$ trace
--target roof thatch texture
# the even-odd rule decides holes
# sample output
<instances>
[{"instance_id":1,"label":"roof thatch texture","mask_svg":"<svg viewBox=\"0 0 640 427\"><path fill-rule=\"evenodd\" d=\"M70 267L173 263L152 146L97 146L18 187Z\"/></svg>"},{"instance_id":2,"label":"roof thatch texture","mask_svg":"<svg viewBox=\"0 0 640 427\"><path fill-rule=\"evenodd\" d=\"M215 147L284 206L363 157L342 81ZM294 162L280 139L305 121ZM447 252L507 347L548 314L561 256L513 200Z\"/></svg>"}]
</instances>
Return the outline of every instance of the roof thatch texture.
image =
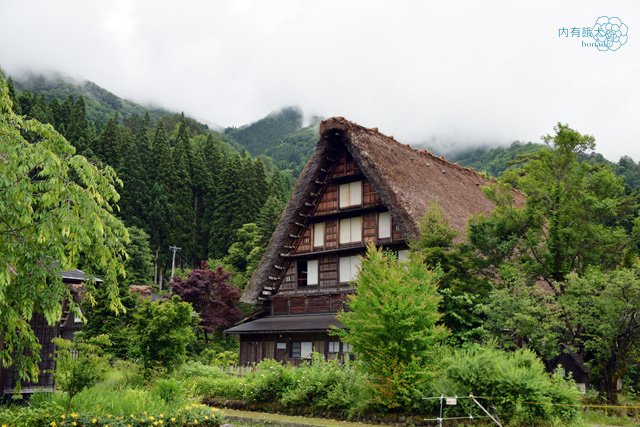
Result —
<instances>
[{"instance_id":1,"label":"roof thatch texture","mask_svg":"<svg viewBox=\"0 0 640 427\"><path fill-rule=\"evenodd\" d=\"M491 182L477 172L449 162L424 150L419 150L398 142L391 137L382 134L376 129L368 129L338 116L323 121L320 126L320 137L316 150L302 172L263 257L242 296L241 301L255 304L266 279L270 273L289 233L289 225L295 221L308 193L311 189L329 151L344 146L352 156L383 202L389 209L394 220L402 225L410 238L418 235L420 221L432 203L438 204L443 210L451 226L463 235L470 216L482 213L490 213L495 205L483 194L482 187Z\"/></svg>"}]
</instances>

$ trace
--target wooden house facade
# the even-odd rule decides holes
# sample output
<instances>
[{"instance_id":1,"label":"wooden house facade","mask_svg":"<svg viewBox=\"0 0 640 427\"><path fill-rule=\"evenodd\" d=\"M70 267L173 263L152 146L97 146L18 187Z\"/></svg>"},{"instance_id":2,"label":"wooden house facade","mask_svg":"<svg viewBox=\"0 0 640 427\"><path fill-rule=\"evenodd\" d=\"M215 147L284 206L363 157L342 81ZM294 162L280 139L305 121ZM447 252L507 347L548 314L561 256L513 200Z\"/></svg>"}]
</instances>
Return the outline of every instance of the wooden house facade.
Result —
<instances>
[{"instance_id":1,"label":"wooden house facade","mask_svg":"<svg viewBox=\"0 0 640 427\"><path fill-rule=\"evenodd\" d=\"M59 322L52 325L48 324L43 314L36 312L32 317L30 324L41 346L40 356L41 360L38 366L40 374L37 382L22 382L21 394L31 394L37 391L52 391L54 384L53 371L56 365L53 356L55 347L51 339L56 338L73 339L73 335L82 328L83 322L70 310L67 302L63 306L63 315ZM80 302L84 290L85 272L76 269L62 272L62 279L70 288L76 303ZM18 377L14 367L3 368L0 363L0 398L11 396L14 392ZM102 281L96 278L96 282Z\"/></svg>"},{"instance_id":2,"label":"wooden house facade","mask_svg":"<svg viewBox=\"0 0 640 427\"><path fill-rule=\"evenodd\" d=\"M440 204L453 228L463 231L471 215L490 212L494 207L481 190L488 183L481 175L422 150L416 150L372 129L368 129L339 117L322 121L316 151L303 170L264 255L242 297L243 302L262 305L262 312L227 330L226 334L238 334L240 341L240 364L249 364L268 358L295 364L310 357L312 351L324 354L326 358L346 358L350 352L349 346L328 334L328 328L341 327L335 314L344 308L348 295L354 292L351 282L357 274L367 244L372 243L396 252L400 258L407 257L408 241L418 235L420 220L432 203Z\"/></svg>"}]
</instances>

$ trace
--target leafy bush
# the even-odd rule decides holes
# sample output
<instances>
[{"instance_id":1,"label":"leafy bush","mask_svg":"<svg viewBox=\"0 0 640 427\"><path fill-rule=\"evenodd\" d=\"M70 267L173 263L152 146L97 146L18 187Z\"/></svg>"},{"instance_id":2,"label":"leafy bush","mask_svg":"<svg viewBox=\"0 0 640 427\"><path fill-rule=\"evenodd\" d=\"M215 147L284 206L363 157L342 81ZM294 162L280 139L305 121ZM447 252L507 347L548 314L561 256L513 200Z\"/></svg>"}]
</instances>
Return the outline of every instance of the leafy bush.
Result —
<instances>
[{"instance_id":1,"label":"leafy bush","mask_svg":"<svg viewBox=\"0 0 640 427\"><path fill-rule=\"evenodd\" d=\"M175 295L173 299L162 302L155 302L145 301L141 303L135 316L138 351L145 368L150 369L159 366L171 371L186 361L186 349L188 344L196 338L193 330L197 323L197 319L190 304L182 301Z\"/></svg>"},{"instance_id":2,"label":"leafy bush","mask_svg":"<svg viewBox=\"0 0 640 427\"><path fill-rule=\"evenodd\" d=\"M291 385L293 381L292 368L288 366L286 367L274 360L270 359L265 359L258 364L255 371L246 376L246 380L248 384L244 397L246 400L254 402L266 402L278 400Z\"/></svg>"},{"instance_id":3,"label":"leafy bush","mask_svg":"<svg viewBox=\"0 0 640 427\"><path fill-rule=\"evenodd\" d=\"M83 390L96 384L104 378L107 367L107 360L102 356L103 352L101 345L106 346L110 345L109 339L105 336L99 336L86 341L77 339L72 342L61 338L55 338L52 340L56 347L54 355L56 364L55 375L56 387L66 392L68 397L66 409L68 413L73 397Z\"/></svg>"},{"instance_id":4,"label":"leafy bush","mask_svg":"<svg viewBox=\"0 0 640 427\"><path fill-rule=\"evenodd\" d=\"M445 362L446 366L445 374L447 381L442 383L450 388L445 392L462 396L472 393L477 396L490 397L492 403L496 405L498 415L513 425L540 425L545 422L565 425L576 420L579 413L579 406L562 406L565 405L577 405L580 394L572 382L566 381L560 376L547 374L542 363L532 351L520 350L513 352L506 352L490 347L474 346L454 352Z\"/></svg>"},{"instance_id":5,"label":"leafy bush","mask_svg":"<svg viewBox=\"0 0 640 427\"><path fill-rule=\"evenodd\" d=\"M311 363L295 368L289 368L291 382L279 401L286 407L310 407L315 413L341 411L349 415L353 415L364 410L371 401L373 391L363 375L356 370L350 365L341 364L337 361L325 361L322 355L314 353Z\"/></svg>"},{"instance_id":6,"label":"leafy bush","mask_svg":"<svg viewBox=\"0 0 640 427\"><path fill-rule=\"evenodd\" d=\"M215 378L203 377L196 380L194 393L201 398L219 398L235 400L242 400L244 397L244 393L246 381L242 378L238 377L231 377Z\"/></svg>"},{"instance_id":7,"label":"leafy bush","mask_svg":"<svg viewBox=\"0 0 640 427\"><path fill-rule=\"evenodd\" d=\"M0 425L4 426L27 427L40 427L48 425L51 420L58 417L64 413L64 406L63 402L59 402L48 399L39 399L39 403L35 406L33 403L29 406L16 406L12 405L4 407L0 406Z\"/></svg>"},{"instance_id":8,"label":"leafy bush","mask_svg":"<svg viewBox=\"0 0 640 427\"><path fill-rule=\"evenodd\" d=\"M176 371L175 376L178 378L183 378L183 379L196 377L200 377L219 378L225 375L222 369L218 366L213 366L202 363L198 361L189 361L183 365Z\"/></svg>"},{"instance_id":9,"label":"leafy bush","mask_svg":"<svg viewBox=\"0 0 640 427\"><path fill-rule=\"evenodd\" d=\"M115 416L109 413L101 413L93 412L81 413L73 412L67 415L63 414L57 414L53 416L38 419L39 424L26 424L20 419L14 425L18 427L42 426L61 427L93 427L97 425L101 426L122 427L143 427L159 425L170 427L185 427L190 426L217 427L224 423L224 419L216 408L198 404L192 404L179 409L164 413L148 412ZM27 412L35 412L29 408L25 408Z\"/></svg>"}]
</instances>

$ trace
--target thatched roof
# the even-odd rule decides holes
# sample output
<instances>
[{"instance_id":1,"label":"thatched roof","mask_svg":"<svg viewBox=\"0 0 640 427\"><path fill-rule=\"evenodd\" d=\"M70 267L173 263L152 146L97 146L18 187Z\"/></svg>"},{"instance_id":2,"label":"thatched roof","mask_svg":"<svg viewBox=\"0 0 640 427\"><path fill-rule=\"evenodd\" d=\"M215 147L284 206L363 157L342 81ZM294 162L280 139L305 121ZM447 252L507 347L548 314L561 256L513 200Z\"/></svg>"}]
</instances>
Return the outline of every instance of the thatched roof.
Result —
<instances>
[{"instance_id":1,"label":"thatched roof","mask_svg":"<svg viewBox=\"0 0 640 427\"><path fill-rule=\"evenodd\" d=\"M273 269L291 231L290 224L299 221L299 214L308 194L314 191L317 177L325 169L332 152L343 147L349 152L391 213L394 220L402 225L409 238L416 237L419 232L419 223L430 205L435 202L442 208L451 226L463 235L470 217L477 214L491 212L495 206L484 194L481 188L490 182L477 172L449 162L424 150L418 150L396 141L391 137L379 133L377 129L368 129L340 117L324 120L320 126L320 138L315 152L302 171L292 195L284 211L262 259L243 294L241 301L255 304L268 276L278 274Z\"/></svg>"}]
</instances>

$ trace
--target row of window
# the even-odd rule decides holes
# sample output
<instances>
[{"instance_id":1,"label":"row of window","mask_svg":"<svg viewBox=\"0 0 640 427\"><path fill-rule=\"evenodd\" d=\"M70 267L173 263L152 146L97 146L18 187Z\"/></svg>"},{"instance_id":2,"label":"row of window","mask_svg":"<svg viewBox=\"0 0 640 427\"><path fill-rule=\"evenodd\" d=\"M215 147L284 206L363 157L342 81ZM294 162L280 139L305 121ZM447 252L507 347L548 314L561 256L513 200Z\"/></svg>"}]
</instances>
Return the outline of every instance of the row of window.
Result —
<instances>
[{"instance_id":1,"label":"row of window","mask_svg":"<svg viewBox=\"0 0 640 427\"><path fill-rule=\"evenodd\" d=\"M311 286L319 284L319 260L299 260L297 263L297 280L298 286ZM356 278L357 274L361 267L362 256L358 255L351 256L339 257L339 276L338 283L344 283L352 281ZM408 250L400 250L398 253L398 260L408 260Z\"/></svg>"},{"instance_id":2,"label":"row of window","mask_svg":"<svg viewBox=\"0 0 640 427\"><path fill-rule=\"evenodd\" d=\"M345 244L361 242L363 233L363 216L348 218L339 220L339 244ZM391 224L391 216L389 212L382 212L378 214L378 238L381 239L391 238L392 229ZM325 244L325 222L318 222L313 225L313 247L323 247Z\"/></svg>"},{"instance_id":3,"label":"row of window","mask_svg":"<svg viewBox=\"0 0 640 427\"><path fill-rule=\"evenodd\" d=\"M313 343L306 341L295 341L291 343L290 353L289 354L291 358L303 359L310 358L313 351ZM328 342L328 353L352 353L352 345L338 341ZM276 350L287 350L287 342L276 342ZM342 351L340 350L342 345Z\"/></svg>"}]
</instances>

